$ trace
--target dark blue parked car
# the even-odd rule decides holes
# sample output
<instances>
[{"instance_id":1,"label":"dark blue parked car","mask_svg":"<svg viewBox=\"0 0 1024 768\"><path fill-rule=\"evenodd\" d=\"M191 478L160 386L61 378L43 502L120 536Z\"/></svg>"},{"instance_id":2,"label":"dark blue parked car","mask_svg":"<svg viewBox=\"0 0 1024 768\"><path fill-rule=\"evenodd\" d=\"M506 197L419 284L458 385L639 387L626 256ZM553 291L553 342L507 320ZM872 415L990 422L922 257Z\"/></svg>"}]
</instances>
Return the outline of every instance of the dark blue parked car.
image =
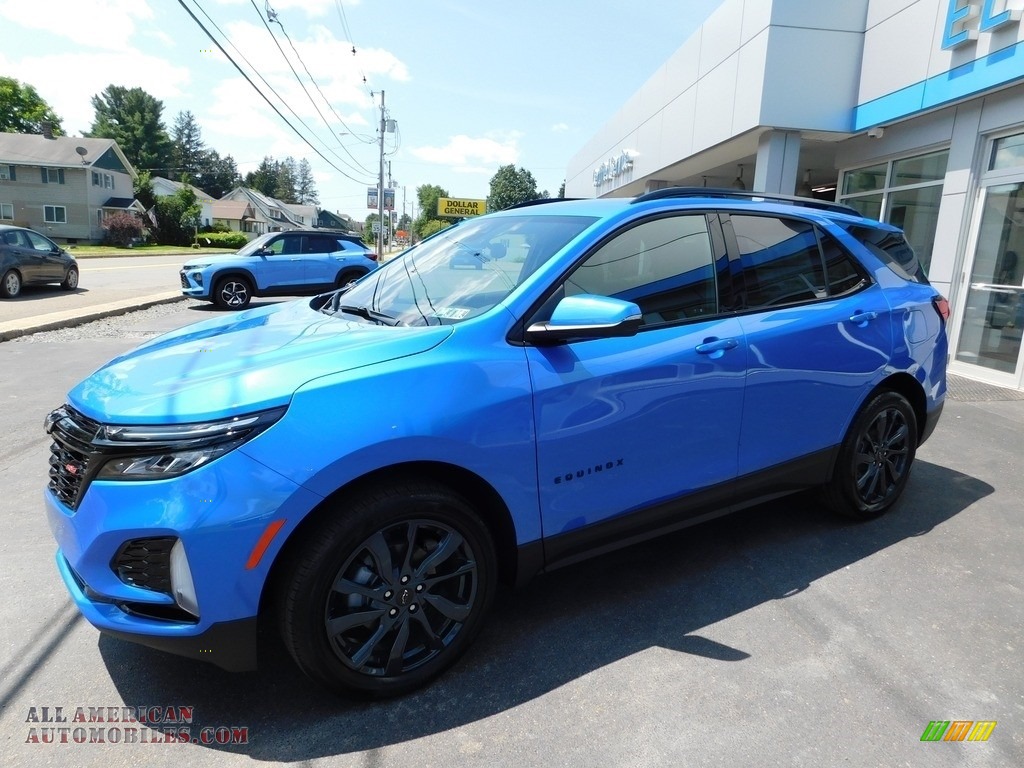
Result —
<instances>
[{"instance_id":1,"label":"dark blue parked car","mask_svg":"<svg viewBox=\"0 0 1024 768\"><path fill-rule=\"evenodd\" d=\"M180 269L181 293L192 298L210 301L225 309L245 309L254 296L282 296L311 295L345 285L363 276L377 267L377 256L356 237L322 230L294 231L262 234L234 254L203 254L192 259Z\"/></svg>"},{"instance_id":2,"label":"dark blue parked car","mask_svg":"<svg viewBox=\"0 0 1024 768\"><path fill-rule=\"evenodd\" d=\"M469 219L432 237L345 290L203 322L152 340L89 376L45 422L53 441L46 507L63 579L84 616L103 632L239 670L256 666L257 619L278 631L300 669L330 689L387 696L411 690L450 666L475 638L500 582L516 583L580 558L801 489L821 488L824 503L850 518L869 519L889 510L905 490L917 448L933 431L945 398L947 303L926 280L901 232L838 205L705 190L666 189L634 199L554 201ZM450 269L453 256L481 264L480 270ZM499 249L516 257L474 259Z\"/></svg>"}]
</instances>

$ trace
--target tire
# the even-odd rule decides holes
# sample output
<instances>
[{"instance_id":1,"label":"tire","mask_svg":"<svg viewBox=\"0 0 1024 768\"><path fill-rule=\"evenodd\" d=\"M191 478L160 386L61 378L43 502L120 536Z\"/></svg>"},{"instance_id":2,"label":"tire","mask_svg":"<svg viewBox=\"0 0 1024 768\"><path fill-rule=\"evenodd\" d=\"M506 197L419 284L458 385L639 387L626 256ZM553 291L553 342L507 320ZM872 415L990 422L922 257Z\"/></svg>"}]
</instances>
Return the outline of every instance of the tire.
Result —
<instances>
[{"instance_id":1,"label":"tire","mask_svg":"<svg viewBox=\"0 0 1024 768\"><path fill-rule=\"evenodd\" d=\"M239 310L246 308L251 301L253 288L249 280L239 276L233 276L218 280L215 284L214 301L220 308Z\"/></svg>"},{"instance_id":2,"label":"tire","mask_svg":"<svg viewBox=\"0 0 1024 768\"><path fill-rule=\"evenodd\" d=\"M350 283L364 276L366 272L356 269L348 269L339 273L334 284L336 289L344 288Z\"/></svg>"},{"instance_id":3,"label":"tire","mask_svg":"<svg viewBox=\"0 0 1024 768\"><path fill-rule=\"evenodd\" d=\"M836 512L852 519L867 520L880 516L896 503L908 482L918 443L918 428L915 414L909 402L900 393L885 391L876 394L862 407L842 443L831 481L824 488L825 502Z\"/></svg>"},{"instance_id":4,"label":"tire","mask_svg":"<svg viewBox=\"0 0 1024 768\"><path fill-rule=\"evenodd\" d=\"M71 291L77 289L79 281L79 271L77 267L70 267L65 277L60 286L64 290Z\"/></svg>"},{"instance_id":5,"label":"tire","mask_svg":"<svg viewBox=\"0 0 1024 768\"><path fill-rule=\"evenodd\" d=\"M0 297L7 298L15 298L20 294L22 285L22 280L19 272L12 269L5 273L0 281Z\"/></svg>"},{"instance_id":6,"label":"tire","mask_svg":"<svg viewBox=\"0 0 1024 768\"><path fill-rule=\"evenodd\" d=\"M304 539L291 556L279 582L277 608L282 640L304 674L333 692L379 698L400 695L416 689L443 672L463 654L478 633L494 597L496 581L496 554L490 533L465 500L444 487L427 482L409 482L375 488L355 498Z\"/></svg>"}]
</instances>

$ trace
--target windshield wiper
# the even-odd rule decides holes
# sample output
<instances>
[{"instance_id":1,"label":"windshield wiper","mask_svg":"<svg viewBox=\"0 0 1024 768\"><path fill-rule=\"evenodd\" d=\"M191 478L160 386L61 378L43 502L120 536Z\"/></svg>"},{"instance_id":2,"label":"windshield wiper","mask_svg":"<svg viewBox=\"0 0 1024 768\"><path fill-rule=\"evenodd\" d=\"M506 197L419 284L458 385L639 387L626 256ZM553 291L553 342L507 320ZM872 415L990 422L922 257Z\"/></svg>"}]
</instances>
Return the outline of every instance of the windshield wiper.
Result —
<instances>
[{"instance_id":1,"label":"windshield wiper","mask_svg":"<svg viewBox=\"0 0 1024 768\"><path fill-rule=\"evenodd\" d=\"M357 316L370 321L389 326L399 326L403 325L402 321L390 315L373 310L363 306L339 305L336 310Z\"/></svg>"}]
</instances>

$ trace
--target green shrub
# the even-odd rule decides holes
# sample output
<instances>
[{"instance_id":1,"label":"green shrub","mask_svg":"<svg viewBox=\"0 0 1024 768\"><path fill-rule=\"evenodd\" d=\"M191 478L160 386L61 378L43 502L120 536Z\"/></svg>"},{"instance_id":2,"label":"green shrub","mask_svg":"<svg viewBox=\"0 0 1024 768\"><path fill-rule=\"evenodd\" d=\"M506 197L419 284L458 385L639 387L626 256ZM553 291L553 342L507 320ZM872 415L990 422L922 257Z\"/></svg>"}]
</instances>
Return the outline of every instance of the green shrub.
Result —
<instances>
[{"instance_id":1,"label":"green shrub","mask_svg":"<svg viewBox=\"0 0 1024 768\"><path fill-rule=\"evenodd\" d=\"M247 244L248 240L245 233L237 232L210 232L198 234L197 241L201 247L231 248L238 249Z\"/></svg>"}]
</instances>

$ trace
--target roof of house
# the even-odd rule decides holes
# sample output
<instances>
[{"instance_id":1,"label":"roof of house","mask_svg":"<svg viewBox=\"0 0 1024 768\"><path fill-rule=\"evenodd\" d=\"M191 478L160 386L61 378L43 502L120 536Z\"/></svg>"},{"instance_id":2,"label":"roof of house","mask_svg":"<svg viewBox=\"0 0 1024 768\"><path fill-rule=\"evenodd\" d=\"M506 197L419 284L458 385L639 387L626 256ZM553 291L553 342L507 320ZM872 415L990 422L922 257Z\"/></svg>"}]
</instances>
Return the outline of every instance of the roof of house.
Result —
<instances>
[{"instance_id":1,"label":"roof of house","mask_svg":"<svg viewBox=\"0 0 1024 768\"><path fill-rule=\"evenodd\" d=\"M154 187L159 186L165 186L172 190L172 194L185 187L186 185L179 181L176 181L162 177L152 177L151 182ZM212 202L211 196L203 190L193 185L187 185L201 202Z\"/></svg>"},{"instance_id":2,"label":"roof of house","mask_svg":"<svg viewBox=\"0 0 1024 768\"><path fill-rule=\"evenodd\" d=\"M250 204L244 201L224 200L214 200L212 206L213 218L218 218L234 220L241 220L247 217L247 214L252 214Z\"/></svg>"},{"instance_id":3,"label":"roof of house","mask_svg":"<svg viewBox=\"0 0 1024 768\"><path fill-rule=\"evenodd\" d=\"M100 207L107 208L125 209L142 206L132 198L125 198L111 197Z\"/></svg>"},{"instance_id":4,"label":"roof of house","mask_svg":"<svg viewBox=\"0 0 1024 768\"><path fill-rule=\"evenodd\" d=\"M221 199L230 198L239 194L250 200L263 214L268 219L274 221L281 221L270 215L270 210L278 210L282 215L284 220L296 227L303 226L296 218L298 214L290 210L287 205L281 201L247 187L238 186Z\"/></svg>"},{"instance_id":5,"label":"roof of house","mask_svg":"<svg viewBox=\"0 0 1024 768\"><path fill-rule=\"evenodd\" d=\"M8 133L0 133L0 163L24 164L45 167L90 167L108 151L113 149L133 177L137 174L115 141L108 138L61 137L47 138L41 135Z\"/></svg>"}]
</instances>

